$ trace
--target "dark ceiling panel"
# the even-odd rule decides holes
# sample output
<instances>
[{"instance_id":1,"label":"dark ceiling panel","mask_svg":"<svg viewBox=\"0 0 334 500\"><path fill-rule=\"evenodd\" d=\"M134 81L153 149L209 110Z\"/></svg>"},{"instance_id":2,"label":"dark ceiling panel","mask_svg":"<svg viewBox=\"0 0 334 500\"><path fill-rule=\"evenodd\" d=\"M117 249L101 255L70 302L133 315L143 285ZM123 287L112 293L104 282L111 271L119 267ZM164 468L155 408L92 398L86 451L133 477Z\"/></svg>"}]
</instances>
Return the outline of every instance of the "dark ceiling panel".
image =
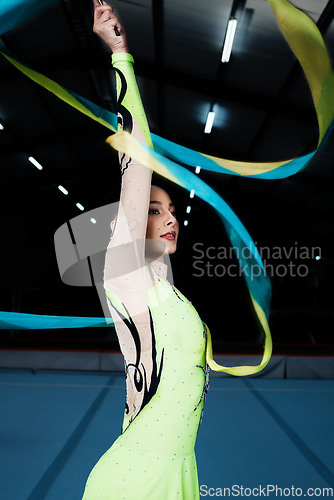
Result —
<instances>
[{"instance_id":1,"label":"dark ceiling panel","mask_svg":"<svg viewBox=\"0 0 334 500\"><path fill-rule=\"evenodd\" d=\"M180 2L176 0L166 0L165 3L165 35L166 57L166 65L174 69L180 70L191 75L201 75L213 80L215 79L219 64L226 26L232 3L226 0L219 2L214 1L198 2Z\"/></svg>"},{"instance_id":2,"label":"dark ceiling panel","mask_svg":"<svg viewBox=\"0 0 334 500\"><path fill-rule=\"evenodd\" d=\"M58 140L56 144L45 144L41 143L39 147L35 147L35 153L40 162L42 163L48 173L62 172L69 168L77 168L82 160L76 152L72 145L72 142L69 137L67 140L62 141ZM66 163L63 159L66 158Z\"/></svg>"},{"instance_id":3,"label":"dark ceiling panel","mask_svg":"<svg viewBox=\"0 0 334 500\"><path fill-rule=\"evenodd\" d=\"M228 95L225 100L219 100L214 108L217 113L213 130L208 139L208 143L213 145L216 151L223 149L230 153L229 158L236 160L244 158L251 145L253 137L266 115L264 112L242 105L238 105L228 101ZM203 115L203 123L205 123L206 115Z\"/></svg>"},{"instance_id":4,"label":"dark ceiling panel","mask_svg":"<svg viewBox=\"0 0 334 500\"><path fill-rule=\"evenodd\" d=\"M240 22L240 28L238 25L236 31L235 42L226 78L227 83L239 87L245 85L247 89L254 91L266 96L276 96L289 72L294 61L294 57L281 34L269 3L258 0L249 0L246 4L246 8L255 11L247 23Z\"/></svg>"},{"instance_id":5,"label":"dark ceiling panel","mask_svg":"<svg viewBox=\"0 0 334 500\"><path fill-rule=\"evenodd\" d=\"M43 15L31 20L21 27L10 32L5 37L9 47L15 53L21 56L24 61L30 61L34 59L37 54L41 57L49 57L60 52L76 49L76 42L66 18L63 10L59 4L46 11Z\"/></svg>"},{"instance_id":6,"label":"dark ceiling panel","mask_svg":"<svg viewBox=\"0 0 334 500\"><path fill-rule=\"evenodd\" d=\"M1 117L5 123L9 126L11 131L18 138L22 138L29 139L47 132L51 133L57 131L57 126L52 117L41 101L35 87L30 82L22 78L20 80L10 83L2 84L0 79L0 95L3 97L0 103Z\"/></svg>"},{"instance_id":7,"label":"dark ceiling panel","mask_svg":"<svg viewBox=\"0 0 334 500\"><path fill-rule=\"evenodd\" d=\"M34 182L38 180L43 174L29 161L28 162L29 153L19 152L15 153L2 156L1 161L1 171L6 174L11 181L11 186L15 185L16 181L18 184L28 180ZM3 190L3 194L7 193Z\"/></svg>"},{"instance_id":8,"label":"dark ceiling panel","mask_svg":"<svg viewBox=\"0 0 334 500\"><path fill-rule=\"evenodd\" d=\"M142 99L147 116L151 131L158 133L159 126L158 121L158 97L157 84L155 80L141 77L137 77L138 84L140 89ZM165 105L167 101L163 101L163 105Z\"/></svg>"},{"instance_id":9,"label":"dark ceiling panel","mask_svg":"<svg viewBox=\"0 0 334 500\"><path fill-rule=\"evenodd\" d=\"M274 117L262 131L260 140L257 144L253 154L258 161L279 161L289 159L310 152L311 150L306 151L307 146L313 142L317 143L318 135L316 125L304 124L294 120L281 117Z\"/></svg>"},{"instance_id":10,"label":"dark ceiling panel","mask_svg":"<svg viewBox=\"0 0 334 500\"><path fill-rule=\"evenodd\" d=\"M180 137L181 142L183 137L191 137L195 143L198 141L198 148L200 148L200 144L202 137L206 118L210 105L209 99L202 95L172 86L166 84L165 89L166 101L168 104L166 111L166 131L175 138Z\"/></svg>"},{"instance_id":11,"label":"dark ceiling panel","mask_svg":"<svg viewBox=\"0 0 334 500\"><path fill-rule=\"evenodd\" d=\"M333 194L334 190L334 173L333 136L327 141L317 153L311 162L304 171L306 177L308 173L310 173L317 177L321 183L322 188L330 190Z\"/></svg>"},{"instance_id":12,"label":"dark ceiling panel","mask_svg":"<svg viewBox=\"0 0 334 500\"><path fill-rule=\"evenodd\" d=\"M298 176L293 177L276 182L270 192L270 196L285 202L291 203L291 200L293 200L295 204L299 204L309 197L312 198L317 192L315 186L308 185L304 185L298 182Z\"/></svg>"}]
</instances>

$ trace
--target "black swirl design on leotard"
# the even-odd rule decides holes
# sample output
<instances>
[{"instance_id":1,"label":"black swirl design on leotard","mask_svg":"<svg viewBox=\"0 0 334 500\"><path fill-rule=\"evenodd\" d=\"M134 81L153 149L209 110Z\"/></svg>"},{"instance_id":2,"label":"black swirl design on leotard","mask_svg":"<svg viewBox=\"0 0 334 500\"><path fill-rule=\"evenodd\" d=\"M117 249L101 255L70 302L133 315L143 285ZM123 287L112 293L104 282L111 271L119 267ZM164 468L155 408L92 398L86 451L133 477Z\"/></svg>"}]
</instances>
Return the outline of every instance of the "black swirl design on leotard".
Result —
<instances>
[{"instance_id":1,"label":"black swirl design on leotard","mask_svg":"<svg viewBox=\"0 0 334 500\"><path fill-rule=\"evenodd\" d=\"M115 72L116 71L121 81L121 87L120 94L117 101L118 118L118 122L119 128L128 132L131 134L133 129L133 118L131 114L127 109L122 103L126 94L127 90L127 82L125 77L119 69L115 68ZM130 157L124 166L124 163L126 156L124 153L120 161L121 171L121 175L123 175L125 171L129 166L132 160Z\"/></svg>"},{"instance_id":2,"label":"black swirl design on leotard","mask_svg":"<svg viewBox=\"0 0 334 500\"><path fill-rule=\"evenodd\" d=\"M202 401L203 401L203 403L200 420L199 425L201 424L203 416L205 400L209 389L209 367L207 363L206 362L205 368L201 365L195 365L203 371L204 377L204 384L202 394L198 403L194 409L194 411L198 408ZM203 322L203 337L207 339L206 327L205 326Z\"/></svg>"},{"instance_id":3,"label":"black swirl design on leotard","mask_svg":"<svg viewBox=\"0 0 334 500\"><path fill-rule=\"evenodd\" d=\"M117 102L117 110L119 115L118 121L122 128L124 130L131 134L133 129L133 118L131 114L127 109L122 103L125 97L128 87L126 79L122 72L119 69L115 68L115 72L116 71L121 81L121 87L119 96Z\"/></svg>"},{"instance_id":4,"label":"black swirl design on leotard","mask_svg":"<svg viewBox=\"0 0 334 500\"><path fill-rule=\"evenodd\" d=\"M200 399L198 403L194 409L194 411L198 408L202 401L203 403L199 425L200 426L203 417L204 407L206 397L209 387L209 368L207 363L204 369L204 367L200 365L196 365L196 367L201 368L204 374L204 384L202 394Z\"/></svg>"},{"instance_id":5,"label":"black swirl design on leotard","mask_svg":"<svg viewBox=\"0 0 334 500\"><path fill-rule=\"evenodd\" d=\"M129 330L134 341L136 353L136 358L134 363L129 363L125 365L127 378L129 375L129 369L130 367L134 368L133 384L138 393L144 393L140 407L136 410L135 415L130 419L129 426L134 419L135 419L156 393L160 382L163 367L164 355L164 349L162 350L159 371L157 364L157 357L156 342L154 330L154 324L150 308L148 308L150 319L151 340L152 346L152 373L150 379L148 379L144 364L140 362L142 350L139 332L131 316L123 303L122 304L127 314L128 318L127 318L117 309L113 305L109 297L108 299L111 305L120 317ZM129 408L126 403L126 414L129 414ZM126 428L122 431L125 432Z\"/></svg>"},{"instance_id":6,"label":"black swirl design on leotard","mask_svg":"<svg viewBox=\"0 0 334 500\"><path fill-rule=\"evenodd\" d=\"M121 176L123 175L125 171L129 166L129 163L130 165L132 159L129 157L128 161L125 164L125 166L123 166L124 161L125 161L126 156L127 155L123 154L121 159L120 160L121 172Z\"/></svg>"},{"instance_id":7,"label":"black swirl design on leotard","mask_svg":"<svg viewBox=\"0 0 334 500\"><path fill-rule=\"evenodd\" d=\"M206 396L209 388L209 368L207 364L206 365L204 369L204 367L200 365L196 365L196 367L201 368L204 374L204 384L202 394L198 403L194 409L194 411L198 408L202 401L203 401L203 406L200 420L199 424L199 426L202 420L204 405ZM184 302L184 300L183 299L173 285L172 289L180 301ZM206 330L203 323L203 337L206 338Z\"/></svg>"},{"instance_id":8,"label":"black swirl design on leotard","mask_svg":"<svg viewBox=\"0 0 334 500\"><path fill-rule=\"evenodd\" d=\"M174 286L172 286L172 289L175 294L178 298L180 300L183 302L184 302L183 298L179 295L178 291L176 290Z\"/></svg>"}]
</instances>

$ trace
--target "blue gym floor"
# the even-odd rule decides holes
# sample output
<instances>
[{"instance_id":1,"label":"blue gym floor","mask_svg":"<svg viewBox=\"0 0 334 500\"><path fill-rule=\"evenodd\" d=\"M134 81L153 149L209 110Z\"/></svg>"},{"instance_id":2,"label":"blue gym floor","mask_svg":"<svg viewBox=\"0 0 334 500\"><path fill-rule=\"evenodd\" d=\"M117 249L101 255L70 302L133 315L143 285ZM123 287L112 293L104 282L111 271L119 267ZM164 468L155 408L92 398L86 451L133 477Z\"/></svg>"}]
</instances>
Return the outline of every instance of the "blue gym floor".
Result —
<instances>
[{"instance_id":1,"label":"blue gym floor","mask_svg":"<svg viewBox=\"0 0 334 500\"><path fill-rule=\"evenodd\" d=\"M334 488L334 380L286 380L251 378L212 378L197 441L196 450L200 484L203 497L222 496L223 488L230 488L230 496L258 498L260 491L250 489L269 486L269 497L283 497L283 489L295 487L302 488L303 496L309 488ZM92 373L2 371L0 375L1 409L0 441L1 447L0 500L81 500L86 479L93 466L119 434L124 406L124 376ZM322 498L327 496L318 489L313 495Z\"/></svg>"}]
</instances>

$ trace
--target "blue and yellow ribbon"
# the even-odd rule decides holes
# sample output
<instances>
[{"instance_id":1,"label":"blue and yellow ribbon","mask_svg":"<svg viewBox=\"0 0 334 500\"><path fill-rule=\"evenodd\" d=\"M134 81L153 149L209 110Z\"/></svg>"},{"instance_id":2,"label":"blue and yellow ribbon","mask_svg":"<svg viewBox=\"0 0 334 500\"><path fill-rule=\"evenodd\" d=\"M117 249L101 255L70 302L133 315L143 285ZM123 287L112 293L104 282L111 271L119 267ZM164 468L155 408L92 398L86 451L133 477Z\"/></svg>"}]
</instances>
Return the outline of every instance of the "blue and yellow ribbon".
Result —
<instances>
[{"instance_id":1,"label":"blue and yellow ribbon","mask_svg":"<svg viewBox=\"0 0 334 500\"><path fill-rule=\"evenodd\" d=\"M264 179L281 179L295 174L305 168L332 131L334 120L334 75L323 38L314 22L302 12L285 0L269 0L281 30L300 63L307 79L311 92L319 127L319 136L317 148L309 153L292 159L270 162L243 162L209 156L174 143L152 133L153 150L123 131L116 132L117 124L117 116L56 83L32 69L12 53L2 44L1 51L10 63L27 76L53 93L62 100L115 133L107 139L109 144L117 150L128 154L156 172L188 190L194 189L197 196L216 208L239 260L255 311L266 337L263 360L258 367L220 367L213 359L210 333L207 328L208 338L207 361L212 369L238 375L248 375L260 371L269 361L272 349L271 338L268 322L271 294L271 286L255 244L237 216L218 194L202 180L179 164L184 164L190 167L200 166L204 170L233 175ZM55 0L49 0L42 3L35 0L3 0L0 9L0 34L17 26L56 2ZM80 323L79 319L71 321L72 327ZM252 271L255 265L257 270L256 277ZM43 327L48 328L46 318ZM7 325L11 324L7 316Z\"/></svg>"},{"instance_id":2,"label":"blue and yellow ribbon","mask_svg":"<svg viewBox=\"0 0 334 500\"><path fill-rule=\"evenodd\" d=\"M12 312L6 312L0 311L0 329L30 330L59 329L77 328L100 327L113 326L113 322L100 317L84 317L62 316L41 315Z\"/></svg>"}]
</instances>

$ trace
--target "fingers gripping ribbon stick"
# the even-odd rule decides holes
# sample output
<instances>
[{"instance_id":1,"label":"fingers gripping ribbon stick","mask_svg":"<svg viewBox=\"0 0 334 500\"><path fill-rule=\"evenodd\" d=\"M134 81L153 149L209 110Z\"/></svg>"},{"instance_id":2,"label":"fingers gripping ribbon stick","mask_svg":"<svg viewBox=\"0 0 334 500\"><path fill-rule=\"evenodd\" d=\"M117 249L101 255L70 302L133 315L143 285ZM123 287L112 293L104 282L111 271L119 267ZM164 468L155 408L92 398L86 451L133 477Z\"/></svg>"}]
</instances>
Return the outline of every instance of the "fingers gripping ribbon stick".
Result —
<instances>
[{"instance_id":1,"label":"fingers gripping ribbon stick","mask_svg":"<svg viewBox=\"0 0 334 500\"><path fill-rule=\"evenodd\" d=\"M114 29L116 36L121 36L120 32L119 31L115 25ZM98 0L98 3L102 6L103 6L103 2L102 0Z\"/></svg>"}]
</instances>

